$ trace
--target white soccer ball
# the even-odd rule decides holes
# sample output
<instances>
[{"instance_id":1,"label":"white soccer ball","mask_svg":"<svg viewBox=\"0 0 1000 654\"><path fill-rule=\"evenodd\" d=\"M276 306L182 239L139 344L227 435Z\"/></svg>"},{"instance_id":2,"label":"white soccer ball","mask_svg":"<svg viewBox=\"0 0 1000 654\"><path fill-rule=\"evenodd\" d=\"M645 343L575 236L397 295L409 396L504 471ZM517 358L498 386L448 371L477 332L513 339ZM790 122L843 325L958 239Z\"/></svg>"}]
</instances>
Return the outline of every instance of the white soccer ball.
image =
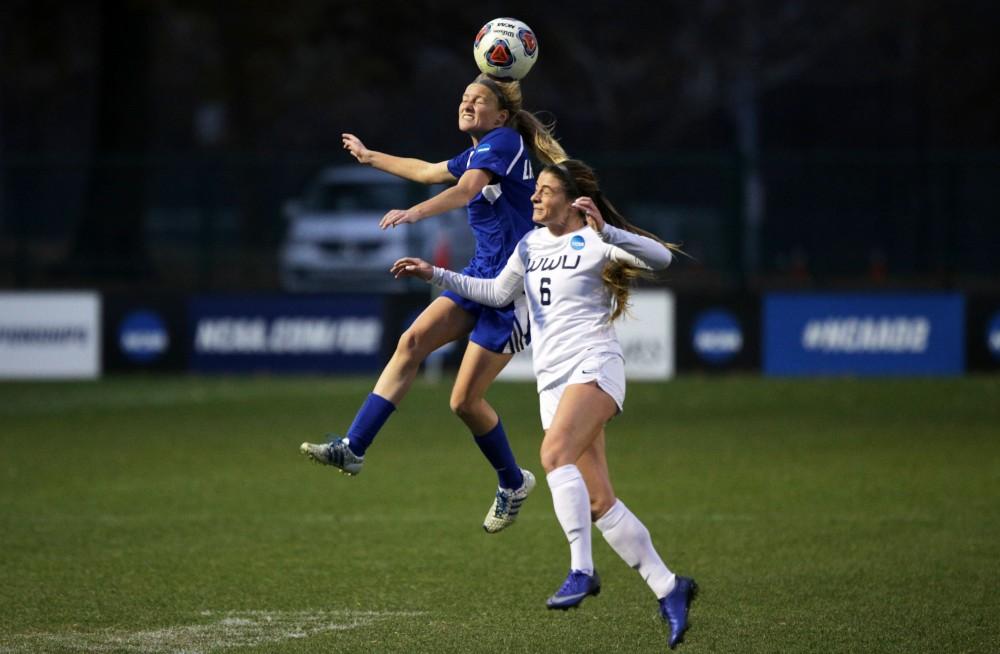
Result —
<instances>
[{"instance_id":1,"label":"white soccer ball","mask_svg":"<svg viewBox=\"0 0 1000 654\"><path fill-rule=\"evenodd\" d=\"M524 22L511 18L496 18L486 23L479 31L474 42L474 57L478 67L484 73L500 80L520 80L526 76L538 58L538 43L534 33Z\"/></svg>"}]
</instances>

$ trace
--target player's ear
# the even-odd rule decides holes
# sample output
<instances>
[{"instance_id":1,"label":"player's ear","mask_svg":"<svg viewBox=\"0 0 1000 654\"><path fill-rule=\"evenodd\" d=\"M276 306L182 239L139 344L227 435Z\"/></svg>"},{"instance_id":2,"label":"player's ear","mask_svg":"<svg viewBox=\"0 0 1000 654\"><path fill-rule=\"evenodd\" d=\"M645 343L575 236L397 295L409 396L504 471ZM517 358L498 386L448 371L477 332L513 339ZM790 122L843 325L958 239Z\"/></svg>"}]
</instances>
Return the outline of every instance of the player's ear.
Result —
<instances>
[{"instance_id":1,"label":"player's ear","mask_svg":"<svg viewBox=\"0 0 1000 654\"><path fill-rule=\"evenodd\" d=\"M508 120L510 116L510 112L506 109L502 109L498 114L497 125L498 126L506 125Z\"/></svg>"}]
</instances>

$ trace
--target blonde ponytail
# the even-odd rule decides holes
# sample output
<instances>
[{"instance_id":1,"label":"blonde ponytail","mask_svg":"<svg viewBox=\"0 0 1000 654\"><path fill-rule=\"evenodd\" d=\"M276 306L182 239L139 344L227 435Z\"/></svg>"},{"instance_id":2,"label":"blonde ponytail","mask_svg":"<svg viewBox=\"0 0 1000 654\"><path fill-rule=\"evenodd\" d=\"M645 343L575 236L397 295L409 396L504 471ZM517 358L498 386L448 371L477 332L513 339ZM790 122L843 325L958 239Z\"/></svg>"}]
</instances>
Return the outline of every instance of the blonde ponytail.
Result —
<instances>
[{"instance_id":1,"label":"blonde ponytail","mask_svg":"<svg viewBox=\"0 0 1000 654\"><path fill-rule=\"evenodd\" d=\"M534 114L522 108L523 99L519 81L499 81L484 74L480 74L473 83L485 85L498 99L501 109L507 110L510 114L506 125L518 131L535 156L545 165L560 163L569 159L568 155L554 135L554 122L547 124L543 122Z\"/></svg>"},{"instance_id":2,"label":"blonde ponytail","mask_svg":"<svg viewBox=\"0 0 1000 654\"><path fill-rule=\"evenodd\" d=\"M530 145L537 158L545 165L562 163L570 158L554 135L554 122L547 124L543 123L537 116L525 110L521 109L515 113L511 126L516 129Z\"/></svg>"}]
</instances>

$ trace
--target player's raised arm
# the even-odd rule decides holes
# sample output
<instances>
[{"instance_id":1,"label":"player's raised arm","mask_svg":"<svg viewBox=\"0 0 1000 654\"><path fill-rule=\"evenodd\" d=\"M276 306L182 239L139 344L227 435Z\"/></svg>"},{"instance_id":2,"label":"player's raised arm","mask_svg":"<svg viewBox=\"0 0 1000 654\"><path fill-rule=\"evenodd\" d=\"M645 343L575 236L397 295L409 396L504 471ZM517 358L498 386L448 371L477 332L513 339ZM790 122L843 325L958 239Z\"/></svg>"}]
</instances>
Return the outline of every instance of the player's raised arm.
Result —
<instances>
[{"instance_id":1,"label":"player's raised arm","mask_svg":"<svg viewBox=\"0 0 1000 654\"><path fill-rule=\"evenodd\" d=\"M385 229L401 224L417 222L426 218L444 213L451 210L464 207L475 198L490 181L490 176L488 172L480 169L468 169L459 180L457 184L418 204L406 210L395 209L387 212L380 222L380 228Z\"/></svg>"},{"instance_id":2,"label":"player's raised arm","mask_svg":"<svg viewBox=\"0 0 1000 654\"><path fill-rule=\"evenodd\" d=\"M433 163L420 159L399 157L368 149L358 137L349 133L342 133L342 140L343 146L359 163L370 166L408 180L425 184L446 183L454 182L455 178L448 170L447 161Z\"/></svg>"},{"instance_id":3,"label":"player's raised arm","mask_svg":"<svg viewBox=\"0 0 1000 654\"><path fill-rule=\"evenodd\" d=\"M640 268L657 271L666 269L673 262L673 256L670 248L658 240L609 225L605 225L603 231L599 232L603 241L612 247L611 260Z\"/></svg>"},{"instance_id":4,"label":"player's raised arm","mask_svg":"<svg viewBox=\"0 0 1000 654\"><path fill-rule=\"evenodd\" d=\"M588 196L579 196L570 205L583 213L586 223L608 244L614 246L611 256L613 261L638 268L652 270L662 270L668 267L673 259L671 245L661 241L649 233L634 227L615 211L613 213L619 226L610 225L605 221L598 202ZM611 208L599 193L598 195L607 208Z\"/></svg>"}]
</instances>

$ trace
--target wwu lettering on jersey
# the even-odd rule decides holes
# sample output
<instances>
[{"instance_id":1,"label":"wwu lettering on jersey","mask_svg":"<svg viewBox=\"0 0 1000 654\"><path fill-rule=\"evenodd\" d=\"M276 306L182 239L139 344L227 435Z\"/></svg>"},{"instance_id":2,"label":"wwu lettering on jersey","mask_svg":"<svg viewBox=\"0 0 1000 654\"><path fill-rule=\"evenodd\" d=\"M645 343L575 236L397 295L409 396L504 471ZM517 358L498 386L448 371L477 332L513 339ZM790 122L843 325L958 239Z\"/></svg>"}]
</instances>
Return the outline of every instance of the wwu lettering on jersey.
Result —
<instances>
[{"instance_id":1,"label":"wwu lettering on jersey","mask_svg":"<svg viewBox=\"0 0 1000 654\"><path fill-rule=\"evenodd\" d=\"M573 270L579 266L581 259L581 255L576 255L572 265L569 264L568 255L562 255L556 258L542 257L539 259L529 259L526 272L531 272L535 270L540 270L545 271L559 269Z\"/></svg>"}]
</instances>

